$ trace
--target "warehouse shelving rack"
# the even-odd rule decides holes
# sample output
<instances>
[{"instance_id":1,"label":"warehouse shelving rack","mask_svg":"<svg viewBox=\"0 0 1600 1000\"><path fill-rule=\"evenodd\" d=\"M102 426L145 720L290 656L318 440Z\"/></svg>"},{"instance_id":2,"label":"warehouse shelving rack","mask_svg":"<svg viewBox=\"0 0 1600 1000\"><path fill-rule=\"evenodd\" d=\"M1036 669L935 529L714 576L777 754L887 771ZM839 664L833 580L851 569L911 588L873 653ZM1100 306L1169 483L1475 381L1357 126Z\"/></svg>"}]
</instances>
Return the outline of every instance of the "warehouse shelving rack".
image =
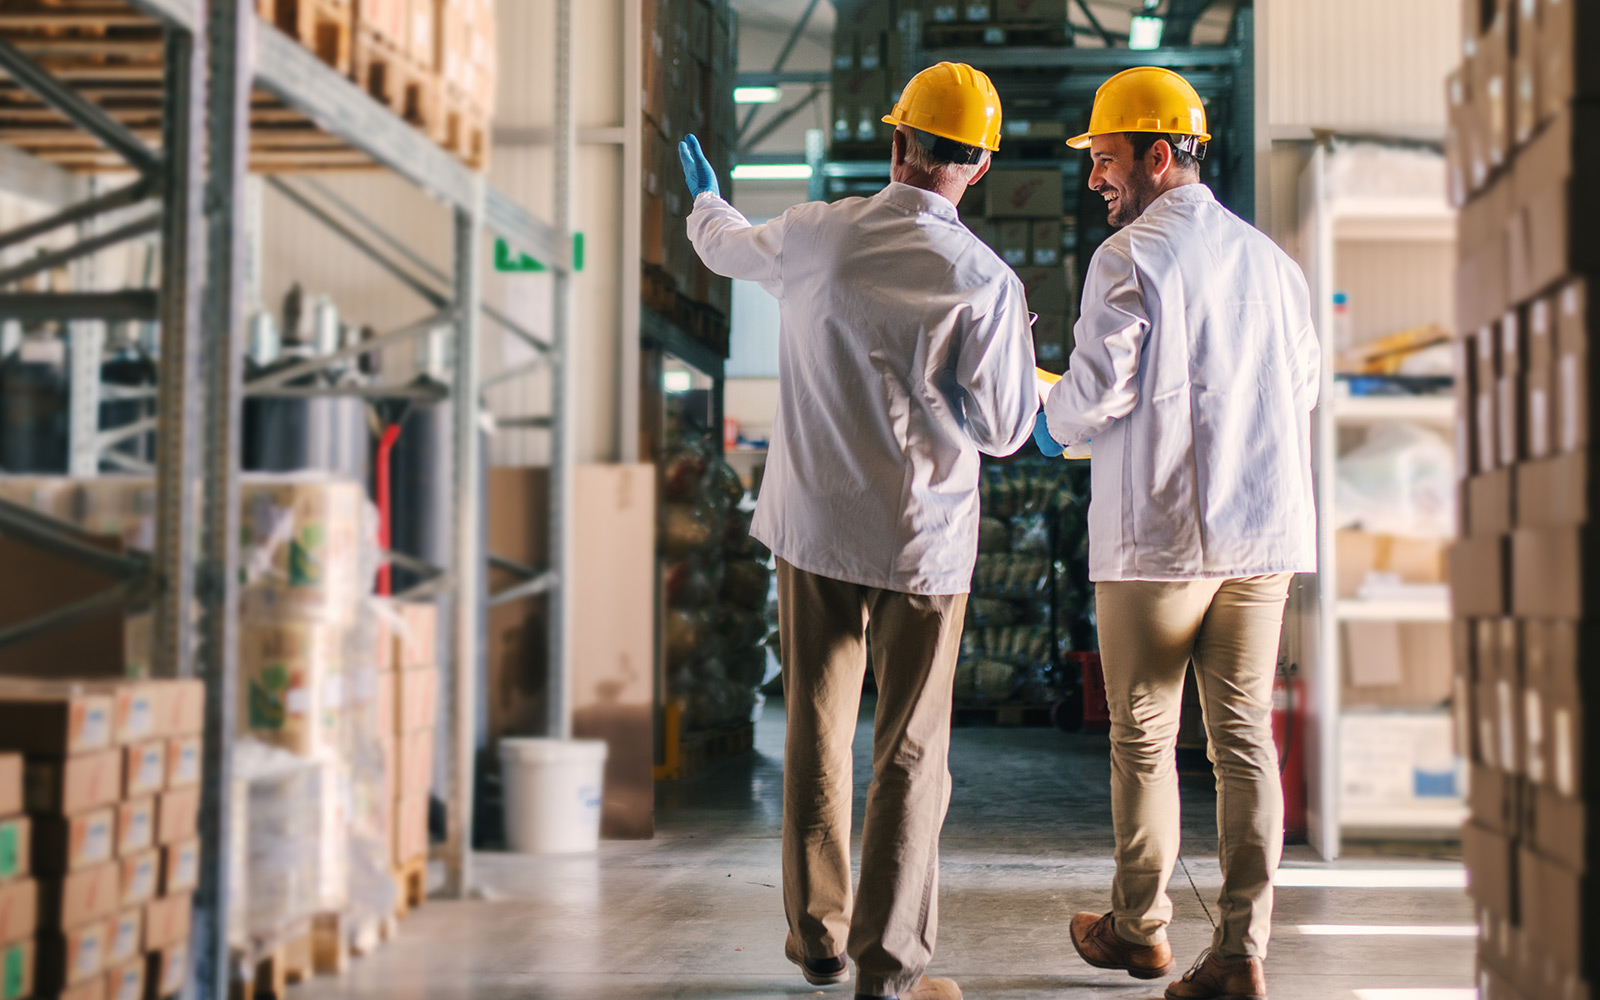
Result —
<instances>
[{"instance_id":1,"label":"warehouse shelving rack","mask_svg":"<svg viewBox=\"0 0 1600 1000\"><path fill-rule=\"evenodd\" d=\"M0 530L105 573L118 582L100 596L0 632L0 644L148 599L156 605L156 674L203 678L207 692L196 979L199 997L227 996L227 897L232 745L235 731L240 406L245 394L286 391L282 382L352 356L447 326L453 333L455 362L449 393L453 427L452 565L428 569L432 591L453 593L453 637L448 676L448 839L441 853L450 892L465 894L471 885L471 831L480 621L485 557L480 529L481 477L479 339L483 243L487 229L546 265L554 276L552 339L543 343L490 311L490 318L537 342L554 378L552 413L500 421L501 425L549 427L552 441L551 538L562 541L571 506L573 403L565 378L571 340L573 157L577 135L573 113L572 0L556 2L555 220L552 226L536 218L301 46L256 17L254 0L128 0L126 9L105 0L80 0L34 17L142 17L161 30L160 145L155 148L14 45L0 41L0 71L86 134L136 176L130 184L82 200L0 237L2 248L157 200L161 208L0 274L4 285L87 257L102 248L157 231L161 254L160 287L109 292L0 292L0 318L82 324L135 320L160 324L157 415L138 431L156 431L157 538L154 552L112 556L92 547L72 528L22 508L0 503ZM434 273L433 316L262 382L243 383L242 282L244 183L254 144L267 130L252 126L256 88L303 116L321 137L405 178L450 208L455 216L453 273ZM547 591L552 602L550 694L551 735L567 735L570 724L566 635L570 614L559 584L568 553L558 541L550 564L513 588L519 595ZM39 158L1 147L6 184L32 196L83 197L86 186ZM84 432L82 421L73 448L78 468L123 438ZM98 379L79 379L73 406L98 409ZM19 23L30 14L7 12L2 17Z\"/></svg>"}]
</instances>

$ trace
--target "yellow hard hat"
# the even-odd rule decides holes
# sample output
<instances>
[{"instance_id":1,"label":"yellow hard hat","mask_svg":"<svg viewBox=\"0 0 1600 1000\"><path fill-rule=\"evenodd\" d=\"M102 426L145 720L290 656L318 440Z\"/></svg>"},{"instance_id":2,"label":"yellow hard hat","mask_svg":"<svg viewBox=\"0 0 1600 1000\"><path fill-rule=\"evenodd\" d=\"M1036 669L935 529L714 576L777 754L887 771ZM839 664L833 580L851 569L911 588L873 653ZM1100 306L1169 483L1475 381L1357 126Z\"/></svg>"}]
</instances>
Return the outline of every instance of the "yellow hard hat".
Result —
<instances>
[{"instance_id":1,"label":"yellow hard hat","mask_svg":"<svg viewBox=\"0 0 1600 1000\"><path fill-rule=\"evenodd\" d=\"M1136 67L1118 73L1103 83L1096 93L1088 132L1067 140L1067 145L1076 149L1088 148L1093 137L1105 134L1129 132L1156 133L1193 136L1200 142L1209 142L1205 110L1198 93L1184 77L1170 70L1156 67Z\"/></svg>"},{"instance_id":2,"label":"yellow hard hat","mask_svg":"<svg viewBox=\"0 0 1600 1000\"><path fill-rule=\"evenodd\" d=\"M967 64L940 62L916 75L906 86L892 112L881 119L884 123L901 125L968 146L996 152L1000 141L1002 112L998 93L987 75Z\"/></svg>"}]
</instances>

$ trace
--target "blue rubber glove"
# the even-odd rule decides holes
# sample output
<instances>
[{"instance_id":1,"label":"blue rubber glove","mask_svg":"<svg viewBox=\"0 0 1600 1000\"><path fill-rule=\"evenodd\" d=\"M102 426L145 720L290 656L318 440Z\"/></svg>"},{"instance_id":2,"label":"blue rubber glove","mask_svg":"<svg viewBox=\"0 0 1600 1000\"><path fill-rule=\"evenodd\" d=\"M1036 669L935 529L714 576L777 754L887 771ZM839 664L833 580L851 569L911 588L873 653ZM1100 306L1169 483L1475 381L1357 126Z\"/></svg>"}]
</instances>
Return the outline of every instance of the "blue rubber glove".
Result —
<instances>
[{"instance_id":1,"label":"blue rubber glove","mask_svg":"<svg viewBox=\"0 0 1600 1000\"><path fill-rule=\"evenodd\" d=\"M1056 441L1051 435L1048 426L1045 413L1041 410L1037 416L1033 436L1035 443L1043 455L1048 458L1060 457L1064 451L1064 446Z\"/></svg>"},{"instance_id":2,"label":"blue rubber glove","mask_svg":"<svg viewBox=\"0 0 1600 1000\"><path fill-rule=\"evenodd\" d=\"M686 181L693 198L697 199L701 194L709 192L714 195L721 196L717 179L712 167L702 151L697 139L691 132L679 145L678 150Z\"/></svg>"}]
</instances>

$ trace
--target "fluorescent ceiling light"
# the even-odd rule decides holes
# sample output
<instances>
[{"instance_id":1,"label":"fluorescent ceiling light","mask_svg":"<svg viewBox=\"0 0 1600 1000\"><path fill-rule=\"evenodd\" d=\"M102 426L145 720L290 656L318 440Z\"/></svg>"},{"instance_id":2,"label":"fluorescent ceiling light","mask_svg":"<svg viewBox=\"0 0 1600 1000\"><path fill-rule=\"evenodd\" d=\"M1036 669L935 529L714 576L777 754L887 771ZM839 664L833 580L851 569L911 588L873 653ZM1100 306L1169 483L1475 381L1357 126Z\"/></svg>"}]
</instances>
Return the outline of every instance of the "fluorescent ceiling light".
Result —
<instances>
[{"instance_id":1,"label":"fluorescent ceiling light","mask_svg":"<svg viewBox=\"0 0 1600 1000\"><path fill-rule=\"evenodd\" d=\"M731 177L735 180L809 180L812 175L812 167L802 162L792 164L740 164L733 169Z\"/></svg>"},{"instance_id":2,"label":"fluorescent ceiling light","mask_svg":"<svg viewBox=\"0 0 1600 1000\"><path fill-rule=\"evenodd\" d=\"M1476 938L1479 928L1473 925L1347 925L1309 924L1295 926L1299 934L1310 936L1391 936L1414 937L1449 937Z\"/></svg>"},{"instance_id":3,"label":"fluorescent ceiling light","mask_svg":"<svg viewBox=\"0 0 1600 1000\"><path fill-rule=\"evenodd\" d=\"M663 375L663 387L668 392L686 392L692 390L692 375L686 371L665 371Z\"/></svg>"},{"instance_id":4,"label":"fluorescent ceiling light","mask_svg":"<svg viewBox=\"0 0 1600 1000\"><path fill-rule=\"evenodd\" d=\"M734 103L739 104L765 104L778 102L781 98L781 90L777 87L735 87L734 92Z\"/></svg>"},{"instance_id":5,"label":"fluorescent ceiling light","mask_svg":"<svg viewBox=\"0 0 1600 1000\"><path fill-rule=\"evenodd\" d=\"M1159 16L1140 15L1132 17L1129 34L1128 48L1134 50L1152 50L1160 47L1164 26L1164 19Z\"/></svg>"},{"instance_id":6,"label":"fluorescent ceiling light","mask_svg":"<svg viewBox=\"0 0 1600 1000\"><path fill-rule=\"evenodd\" d=\"M1464 889L1466 885L1466 873L1464 867L1418 869L1396 868L1356 869L1319 869L1279 868L1274 877L1274 885L1281 888L1421 888Z\"/></svg>"},{"instance_id":7,"label":"fluorescent ceiling light","mask_svg":"<svg viewBox=\"0 0 1600 1000\"><path fill-rule=\"evenodd\" d=\"M1475 988L1390 988L1386 989L1354 989L1357 1000L1476 1000L1478 993Z\"/></svg>"}]
</instances>

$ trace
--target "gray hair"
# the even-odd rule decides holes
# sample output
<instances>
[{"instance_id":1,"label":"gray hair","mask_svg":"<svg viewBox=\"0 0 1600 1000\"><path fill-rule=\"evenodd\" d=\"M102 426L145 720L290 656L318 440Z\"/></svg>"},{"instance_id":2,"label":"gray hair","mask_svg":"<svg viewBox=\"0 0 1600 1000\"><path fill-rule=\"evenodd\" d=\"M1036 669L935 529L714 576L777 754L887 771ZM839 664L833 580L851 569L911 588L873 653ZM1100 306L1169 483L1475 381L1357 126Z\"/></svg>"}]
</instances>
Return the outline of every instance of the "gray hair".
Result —
<instances>
[{"instance_id":1,"label":"gray hair","mask_svg":"<svg viewBox=\"0 0 1600 1000\"><path fill-rule=\"evenodd\" d=\"M969 184L989 159L989 152L985 149L979 162L975 164L957 164L938 158L922 144L908 127L901 126L906 135L906 163L914 169L929 175L939 184L958 182Z\"/></svg>"}]
</instances>

